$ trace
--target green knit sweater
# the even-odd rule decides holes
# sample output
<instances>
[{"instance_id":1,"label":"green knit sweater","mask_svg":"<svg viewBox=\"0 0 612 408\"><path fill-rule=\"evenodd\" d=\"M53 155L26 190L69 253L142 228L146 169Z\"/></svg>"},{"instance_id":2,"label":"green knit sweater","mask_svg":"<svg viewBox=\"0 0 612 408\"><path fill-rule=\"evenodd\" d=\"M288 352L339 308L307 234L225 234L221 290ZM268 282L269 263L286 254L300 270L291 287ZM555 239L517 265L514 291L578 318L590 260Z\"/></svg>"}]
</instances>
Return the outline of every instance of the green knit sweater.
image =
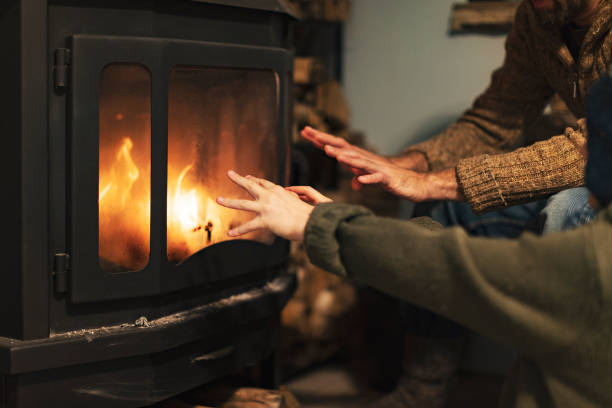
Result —
<instances>
[{"instance_id":1,"label":"green knit sweater","mask_svg":"<svg viewBox=\"0 0 612 408\"><path fill-rule=\"evenodd\" d=\"M448 317L517 349L521 354L507 380L500 406L504 408L561 408L612 407L612 205L603 211L595 222L572 231L541 237L526 233L518 239L493 239L470 237L459 227L444 229L428 218L405 221L377 217L364 207L330 203L316 206L306 227L305 240L306 250L311 261L327 271L359 281Z\"/></svg>"}]
</instances>

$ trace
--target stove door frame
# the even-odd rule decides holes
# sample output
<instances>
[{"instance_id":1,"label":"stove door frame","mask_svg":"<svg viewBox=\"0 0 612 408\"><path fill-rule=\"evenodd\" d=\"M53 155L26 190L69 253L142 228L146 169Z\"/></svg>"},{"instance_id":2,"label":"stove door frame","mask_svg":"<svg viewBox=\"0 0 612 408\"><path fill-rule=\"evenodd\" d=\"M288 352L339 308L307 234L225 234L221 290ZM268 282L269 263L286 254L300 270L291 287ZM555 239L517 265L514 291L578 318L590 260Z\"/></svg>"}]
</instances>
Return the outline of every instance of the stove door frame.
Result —
<instances>
[{"instance_id":1,"label":"stove door frame","mask_svg":"<svg viewBox=\"0 0 612 408\"><path fill-rule=\"evenodd\" d=\"M278 75L278 181L286 182L286 164L288 159L289 99L294 54L284 49L278 48L147 37L108 36L79 34L70 38L71 51L70 122L70 169L69 208L70 297L73 303L79 303L158 295L233 278L286 264L288 256L288 242L278 239L271 245L245 240L225 241L203 249L178 265L170 263L166 258L166 211L168 131L168 88L170 71L176 64L220 68L272 69ZM148 265L140 271L120 273L103 272L98 260L99 97L100 76L103 69L111 63L132 63L145 66L151 72L151 180L164 180L163 184L151 182L151 199L150 252Z\"/></svg>"}]
</instances>

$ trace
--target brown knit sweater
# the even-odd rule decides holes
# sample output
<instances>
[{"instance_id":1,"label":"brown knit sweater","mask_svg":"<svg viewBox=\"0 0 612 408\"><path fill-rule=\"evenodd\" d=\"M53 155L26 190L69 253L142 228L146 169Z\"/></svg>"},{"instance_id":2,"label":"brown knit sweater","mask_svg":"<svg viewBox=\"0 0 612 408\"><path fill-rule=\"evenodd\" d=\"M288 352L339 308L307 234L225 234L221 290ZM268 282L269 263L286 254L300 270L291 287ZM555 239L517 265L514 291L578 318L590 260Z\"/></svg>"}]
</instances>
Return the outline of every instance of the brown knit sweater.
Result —
<instances>
[{"instance_id":1,"label":"brown knit sweater","mask_svg":"<svg viewBox=\"0 0 612 408\"><path fill-rule=\"evenodd\" d=\"M589 86L605 73L612 60L612 0L602 0L602 6L581 47L579 61L575 62L563 40L562 28L547 29L539 25L531 0L524 0L517 12L513 28L506 41L506 54L503 66L494 72L488 89L476 99L471 109L465 112L459 120L444 132L425 142L411 147L407 151L419 151L425 154L432 171L456 166L458 181L474 212L479 213L541 198L564 189L584 185L584 175L586 130L584 120L580 120L578 130L569 129L562 135L507 153L515 147L524 129L538 117L553 94L558 93L576 117L583 118L585 113L585 97Z\"/></svg>"}]
</instances>

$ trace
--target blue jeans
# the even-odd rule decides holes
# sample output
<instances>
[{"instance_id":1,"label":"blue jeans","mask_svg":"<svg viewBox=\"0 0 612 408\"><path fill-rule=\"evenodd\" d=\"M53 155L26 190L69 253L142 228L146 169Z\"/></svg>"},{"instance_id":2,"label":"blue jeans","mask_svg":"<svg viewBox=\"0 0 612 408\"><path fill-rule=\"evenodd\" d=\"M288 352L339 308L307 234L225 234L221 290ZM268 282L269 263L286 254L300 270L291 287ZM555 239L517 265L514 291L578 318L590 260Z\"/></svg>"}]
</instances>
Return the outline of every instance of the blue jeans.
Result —
<instances>
[{"instance_id":1,"label":"blue jeans","mask_svg":"<svg viewBox=\"0 0 612 408\"><path fill-rule=\"evenodd\" d=\"M597 213L588 202L589 191L585 188L575 188L563 191L550 197L542 213L547 215L543 233L548 234L562 231L572 229L578 226L588 223L594 219Z\"/></svg>"},{"instance_id":2,"label":"blue jeans","mask_svg":"<svg viewBox=\"0 0 612 408\"><path fill-rule=\"evenodd\" d=\"M446 227L453 226L461 226L469 235L485 237L501 237L514 238L519 236L523 232L530 223L536 223L537 218L546 205L546 200L540 200L531 203L509 207L500 211L492 212L481 215L477 215L473 213L471 208L468 203L445 202L440 203L432 212L432 218Z\"/></svg>"},{"instance_id":3,"label":"blue jeans","mask_svg":"<svg viewBox=\"0 0 612 408\"><path fill-rule=\"evenodd\" d=\"M446 226L462 226L469 235L478 236L515 238L532 226L534 230L539 223L538 219L545 215L545 220L542 231L535 231L547 234L575 228L591 221L596 217L596 211L588 204L588 190L584 188L573 188L558 193L547 199L526 204L509 207L503 210L479 215L475 215L468 204L464 203L443 202L432 211L432 218Z\"/></svg>"}]
</instances>

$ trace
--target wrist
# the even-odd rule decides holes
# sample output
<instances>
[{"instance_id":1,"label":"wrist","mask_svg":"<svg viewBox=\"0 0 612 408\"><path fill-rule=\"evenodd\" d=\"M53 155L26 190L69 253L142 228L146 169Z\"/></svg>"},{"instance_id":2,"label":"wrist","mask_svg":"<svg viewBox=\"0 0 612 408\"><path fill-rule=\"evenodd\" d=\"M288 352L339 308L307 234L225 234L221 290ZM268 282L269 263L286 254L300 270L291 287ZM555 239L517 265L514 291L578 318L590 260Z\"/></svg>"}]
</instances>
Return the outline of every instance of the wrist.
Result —
<instances>
[{"instance_id":1,"label":"wrist","mask_svg":"<svg viewBox=\"0 0 612 408\"><path fill-rule=\"evenodd\" d=\"M287 237L292 241L300 243L304 242L306 226L307 225L313 210L314 210L314 206L306 205L301 212L300 216L297 217L296 227L297 227L291 236Z\"/></svg>"},{"instance_id":2,"label":"wrist","mask_svg":"<svg viewBox=\"0 0 612 408\"><path fill-rule=\"evenodd\" d=\"M455 168L450 168L445 170L425 174L426 185L428 186L430 200L440 200L457 201L461 202L466 200L462 190L458 182Z\"/></svg>"}]
</instances>

